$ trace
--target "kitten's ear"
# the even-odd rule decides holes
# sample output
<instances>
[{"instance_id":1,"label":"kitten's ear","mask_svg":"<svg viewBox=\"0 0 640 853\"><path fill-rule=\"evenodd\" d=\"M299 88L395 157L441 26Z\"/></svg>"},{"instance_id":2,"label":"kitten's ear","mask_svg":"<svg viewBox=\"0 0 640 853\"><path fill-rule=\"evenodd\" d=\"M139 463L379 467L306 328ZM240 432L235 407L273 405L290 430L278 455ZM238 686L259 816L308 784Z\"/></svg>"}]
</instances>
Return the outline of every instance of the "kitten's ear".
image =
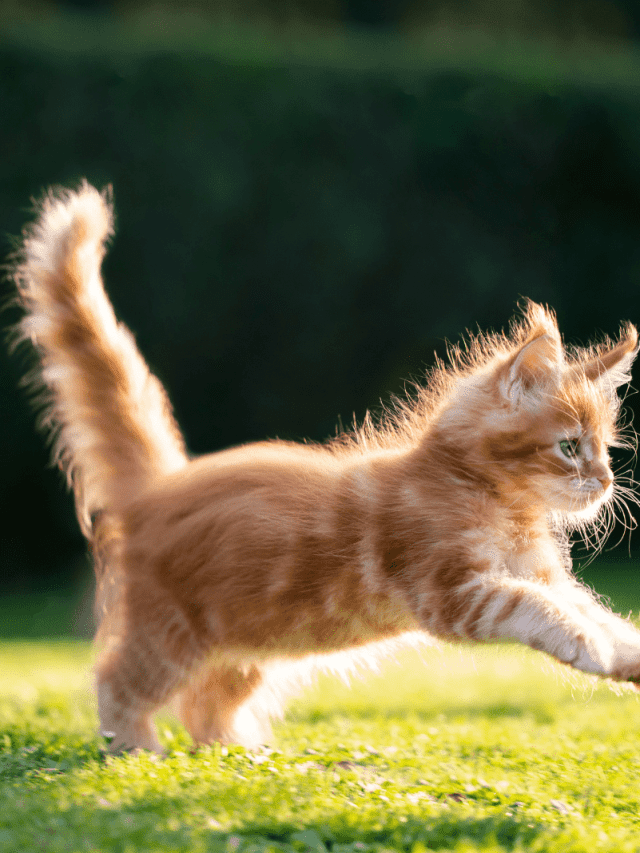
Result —
<instances>
[{"instance_id":1,"label":"kitten's ear","mask_svg":"<svg viewBox=\"0 0 640 853\"><path fill-rule=\"evenodd\" d=\"M548 392L554 389L560 382L563 360L562 346L558 337L551 334L542 334L524 344L507 365L501 381L501 389L504 396L508 401L515 405L543 391Z\"/></svg>"},{"instance_id":2,"label":"kitten's ear","mask_svg":"<svg viewBox=\"0 0 640 853\"><path fill-rule=\"evenodd\" d=\"M638 332L632 324L627 324L623 330L620 341L612 347L599 353L599 354L582 365L583 373L591 380L605 385L612 390L631 381L631 367L638 352Z\"/></svg>"}]
</instances>

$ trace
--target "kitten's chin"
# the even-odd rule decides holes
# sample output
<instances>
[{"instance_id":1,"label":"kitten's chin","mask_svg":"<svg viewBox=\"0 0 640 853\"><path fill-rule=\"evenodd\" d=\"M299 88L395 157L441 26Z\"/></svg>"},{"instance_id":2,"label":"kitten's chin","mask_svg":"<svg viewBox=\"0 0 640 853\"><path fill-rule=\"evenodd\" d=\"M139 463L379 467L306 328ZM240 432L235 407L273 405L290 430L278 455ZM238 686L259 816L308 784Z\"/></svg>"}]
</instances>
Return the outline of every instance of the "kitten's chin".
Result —
<instances>
[{"instance_id":1,"label":"kitten's chin","mask_svg":"<svg viewBox=\"0 0 640 853\"><path fill-rule=\"evenodd\" d=\"M601 508L610 498L613 491L612 487L595 489L573 490L567 491L552 487L547 489L545 496L549 510L553 513L563 517L570 522L574 521L578 523L591 521L597 516Z\"/></svg>"},{"instance_id":2,"label":"kitten's chin","mask_svg":"<svg viewBox=\"0 0 640 853\"><path fill-rule=\"evenodd\" d=\"M567 499L567 506L564 511L568 519L578 522L587 522L593 520L598 514L600 510L610 497L613 491L611 487L604 490L595 490L576 496Z\"/></svg>"},{"instance_id":3,"label":"kitten's chin","mask_svg":"<svg viewBox=\"0 0 640 853\"><path fill-rule=\"evenodd\" d=\"M567 519L572 522L578 523L585 522L589 522L595 519L602 505L603 501L598 501L589 504L581 509L572 509L566 513Z\"/></svg>"}]
</instances>

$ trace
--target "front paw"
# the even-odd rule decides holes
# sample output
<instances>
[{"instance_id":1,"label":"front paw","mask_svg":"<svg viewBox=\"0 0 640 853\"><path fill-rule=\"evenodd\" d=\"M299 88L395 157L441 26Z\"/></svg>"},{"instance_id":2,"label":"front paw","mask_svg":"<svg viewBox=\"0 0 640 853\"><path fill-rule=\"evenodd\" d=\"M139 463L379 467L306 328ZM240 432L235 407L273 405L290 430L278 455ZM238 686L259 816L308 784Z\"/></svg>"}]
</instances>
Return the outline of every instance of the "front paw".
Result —
<instances>
[{"instance_id":1,"label":"front paw","mask_svg":"<svg viewBox=\"0 0 640 853\"><path fill-rule=\"evenodd\" d=\"M640 646L636 645L626 645L622 648L616 648L616 652L611 671L611 677L616 680L634 683L640 688Z\"/></svg>"},{"instance_id":2,"label":"front paw","mask_svg":"<svg viewBox=\"0 0 640 853\"><path fill-rule=\"evenodd\" d=\"M607 677L613 677L615 650L605 634L600 632L597 634L583 635L576 638L576 653L573 659L565 661L575 668L587 673Z\"/></svg>"}]
</instances>

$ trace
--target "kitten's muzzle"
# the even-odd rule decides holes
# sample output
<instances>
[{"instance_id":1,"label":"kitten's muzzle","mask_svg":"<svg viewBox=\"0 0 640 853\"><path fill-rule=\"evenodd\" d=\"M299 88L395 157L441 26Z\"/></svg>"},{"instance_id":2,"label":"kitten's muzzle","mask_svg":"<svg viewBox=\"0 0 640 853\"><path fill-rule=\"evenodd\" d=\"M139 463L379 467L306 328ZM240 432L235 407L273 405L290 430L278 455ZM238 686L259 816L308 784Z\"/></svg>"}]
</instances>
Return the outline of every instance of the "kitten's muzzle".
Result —
<instances>
[{"instance_id":1,"label":"kitten's muzzle","mask_svg":"<svg viewBox=\"0 0 640 853\"><path fill-rule=\"evenodd\" d=\"M602 487L605 492L613 485L613 480L614 480L612 472L608 472L597 477L597 478Z\"/></svg>"}]
</instances>

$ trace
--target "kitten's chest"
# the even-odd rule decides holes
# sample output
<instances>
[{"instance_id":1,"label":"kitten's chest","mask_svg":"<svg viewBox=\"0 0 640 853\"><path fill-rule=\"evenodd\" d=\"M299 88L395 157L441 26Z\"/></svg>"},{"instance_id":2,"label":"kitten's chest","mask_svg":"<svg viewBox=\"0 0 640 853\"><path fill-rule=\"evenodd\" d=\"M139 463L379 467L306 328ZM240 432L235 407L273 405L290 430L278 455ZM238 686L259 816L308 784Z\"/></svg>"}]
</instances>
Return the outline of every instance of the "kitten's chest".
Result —
<instances>
[{"instance_id":1,"label":"kitten's chest","mask_svg":"<svg viewBox=\"0 0 640 853\"><path fill-rule=\"evenodd\" d=\"M548 531L519 531L509 527L500 525L492 528L479 528L464 534L471 564L480 566L484 569L501 574L505 573L514 578L545 583L552 583L565 575L565 562L560 545Z\"/></svg>"},{"instance_id":2,"label":"kitten's chest","mask_svg":"<svg viewBox=\"0 0 640 853\"><path fill-rule=\"evenodd\" d=\"M506 554L505 563L510 575L514 577L550 584L564 576L565 572L561 551L557 543L550 537L536 537L517 544Z\"/></svg>"}]
</instances>

